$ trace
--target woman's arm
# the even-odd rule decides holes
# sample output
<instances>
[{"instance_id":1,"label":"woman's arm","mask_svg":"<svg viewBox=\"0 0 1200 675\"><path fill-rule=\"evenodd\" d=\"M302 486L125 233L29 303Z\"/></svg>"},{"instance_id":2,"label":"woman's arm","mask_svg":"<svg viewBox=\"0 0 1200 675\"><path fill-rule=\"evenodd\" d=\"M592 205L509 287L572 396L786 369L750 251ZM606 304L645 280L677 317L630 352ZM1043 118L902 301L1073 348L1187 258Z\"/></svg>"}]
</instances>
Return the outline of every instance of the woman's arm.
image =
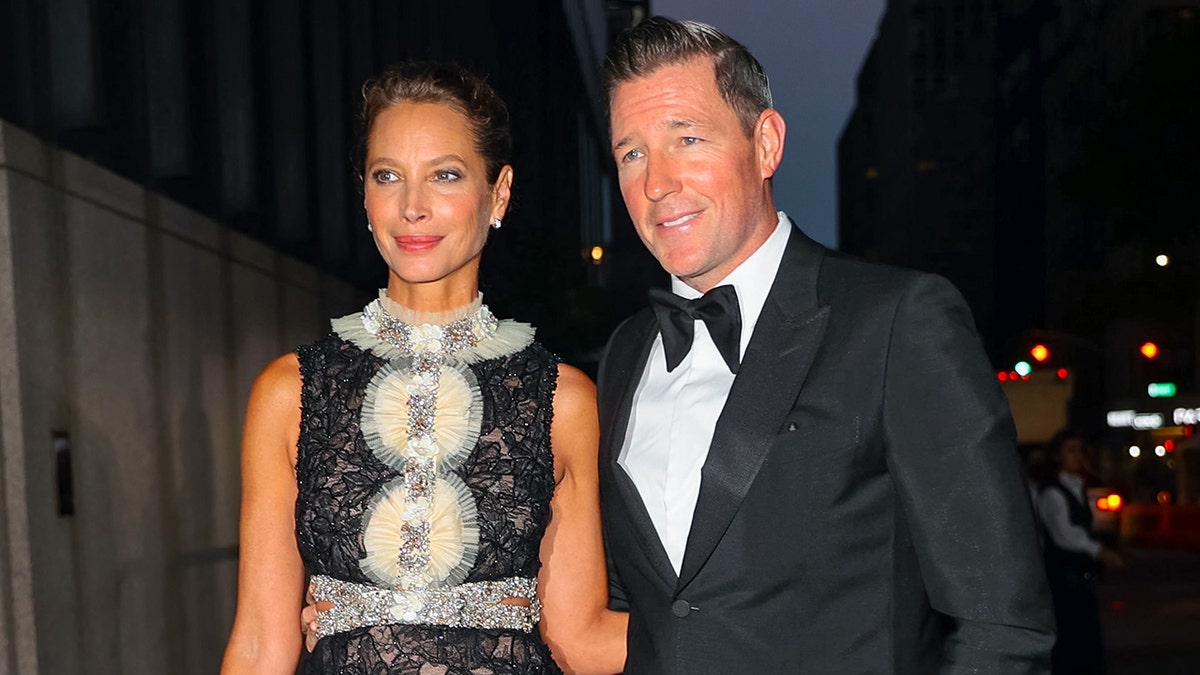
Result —
<instances>
[{"instance_id":1,"label":"woman's arm","mask_svg":"<svg viewBox=\"0 0 1200 675\"><path fill-rule=\"evenodd\" d=\"M540 556L543 564L538 579L539 595L543 605L541 631L556 660L565 672L577 675L604 675L622 672L625 663L628 614L608 611L608 586L600 520L598 476L598 452L599 434L594 384L581 372L566 365L560 366L551 427L551 440L558 483L551 504L552 516L541 545Z\"/></svg>"},{"instance_id":2,"label":"woman's arm","mask_svg":"<svg viewBox=\"0 0 1200 675\"><path fill-rule=\"evenodd\" d=\"M273 361L258 377L250 395L243 438L242 461L242 490L237 611L221 670L222 675L294 673L301 652L302 636L297 620L303 600L304 572L296 541L294 513L297 490L295 465L299 432L302 383L297 356L293 353Z\"/></svg>"}]
</instances>

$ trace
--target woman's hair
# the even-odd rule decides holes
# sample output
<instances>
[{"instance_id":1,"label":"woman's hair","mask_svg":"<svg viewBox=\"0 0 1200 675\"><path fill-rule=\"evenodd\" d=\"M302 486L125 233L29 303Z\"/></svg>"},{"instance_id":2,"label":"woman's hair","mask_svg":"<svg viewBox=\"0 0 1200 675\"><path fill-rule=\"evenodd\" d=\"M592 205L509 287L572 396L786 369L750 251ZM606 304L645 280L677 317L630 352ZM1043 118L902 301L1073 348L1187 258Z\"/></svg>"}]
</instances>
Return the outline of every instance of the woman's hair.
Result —
<instances>
[{"instance_id":1,"label":"woman's hair","mask_svg":"<svg viewBox=\"0 0 1200 675\"><path fill-rule=\"evenodd\" d=\"M510 162L512 146L507 107L494 89L480 77L455 64L404 62L389 67L378 76L367 81L362 88L363 103L360 113L360 134L355 160L356 173L362 178L368 140L374 123L380 113L393 106L404 102L441 104L456 110L466 117L478 151L484 160L488 184L495 183L503 166Z\"/></svg>"},{"instance_id":2,"label":"woman's hair","mask_svg":"<svg viewBox=\"0 0 1200 675\"><path fill-rule=\"evenodd\" d=\"M717 88L723 99L736 114L745 133L749 136L760 114L772 106L772 96L764 69L743 45L710 25L692 21L682 21L656 16L645 20L621 34L610 49L604 65L604 82L609 105L619 84L650 75L662 66L683 64L698 58L712 60Z\"/></svg>"}]
</instances>

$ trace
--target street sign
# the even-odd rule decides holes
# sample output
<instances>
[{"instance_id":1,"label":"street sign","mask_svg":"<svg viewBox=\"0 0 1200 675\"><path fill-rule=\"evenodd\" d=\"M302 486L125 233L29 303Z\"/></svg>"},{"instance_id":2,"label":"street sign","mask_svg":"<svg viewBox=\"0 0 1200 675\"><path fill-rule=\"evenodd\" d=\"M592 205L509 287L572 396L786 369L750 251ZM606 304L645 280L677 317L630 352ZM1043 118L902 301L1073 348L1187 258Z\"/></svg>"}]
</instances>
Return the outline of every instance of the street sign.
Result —
<instances>
[{"instance_id":1,"label":"street sign","mask_svg":"<svg viewBox=\"0 0 1200 675\"><path fill-rule=\"evenodd\" d=\"M1147 388L1148 395L1152 398L1170 398L1176 395L1177 388L1175 383L1165 382L1167 383L1150 383Z\"/></svg>"}]
</instances>

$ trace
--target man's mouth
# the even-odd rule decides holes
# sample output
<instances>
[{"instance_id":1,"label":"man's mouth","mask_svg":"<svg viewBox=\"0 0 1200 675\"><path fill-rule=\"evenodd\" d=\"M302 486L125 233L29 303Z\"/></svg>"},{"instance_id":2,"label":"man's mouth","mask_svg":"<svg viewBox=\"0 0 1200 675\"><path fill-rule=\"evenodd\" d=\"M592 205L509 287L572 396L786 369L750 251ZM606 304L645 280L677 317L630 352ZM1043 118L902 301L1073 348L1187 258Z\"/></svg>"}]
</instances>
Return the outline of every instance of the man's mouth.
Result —
<instances>
[{"instance_id":1,"label":"man's mouth","mask_svg":"<svg viewBox=\"0 0 1200 675\"><path fill-rule=\"evenodd\" d=\"M694 213L689 213L670 220L659 223L659 226L664 227L675 227L691 221L700 215L700 212L692 212Z\"/></svg>"}]
</instances>

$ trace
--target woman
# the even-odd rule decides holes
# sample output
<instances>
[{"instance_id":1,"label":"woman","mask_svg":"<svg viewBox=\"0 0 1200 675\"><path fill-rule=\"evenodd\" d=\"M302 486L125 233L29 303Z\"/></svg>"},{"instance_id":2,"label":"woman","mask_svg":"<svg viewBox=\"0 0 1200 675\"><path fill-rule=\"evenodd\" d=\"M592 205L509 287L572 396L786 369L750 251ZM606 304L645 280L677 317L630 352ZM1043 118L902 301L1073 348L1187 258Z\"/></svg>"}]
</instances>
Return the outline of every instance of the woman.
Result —
<instances>
[{"instance_id":1,"label":"woman","mask_svg":"<svg viewBox=\"0 0 1200 675\"><path fill-rule=\"evenodd\" d=\"M364 86L363 122L364 158L360 165L368 227L389 270L387 287L362 312L334 320L330 336L270 363L252 388L244 437L238 609L222 673L294 673L301 650L300 614L307 573L321 610L315 647L301 673L492 674L558 672L554 660L568 672L613 673L623 669L626 615L607 611L607 585L599 520L597 462L598 429L593 386L584 374L559 362L533 339L532 327L491 316L478 292L478 267L489 228L499 228L510 199L514 171L507 163L511 143L504 104L482 80L455 67L404 64Z\"/></svg>"}]
</instances>

